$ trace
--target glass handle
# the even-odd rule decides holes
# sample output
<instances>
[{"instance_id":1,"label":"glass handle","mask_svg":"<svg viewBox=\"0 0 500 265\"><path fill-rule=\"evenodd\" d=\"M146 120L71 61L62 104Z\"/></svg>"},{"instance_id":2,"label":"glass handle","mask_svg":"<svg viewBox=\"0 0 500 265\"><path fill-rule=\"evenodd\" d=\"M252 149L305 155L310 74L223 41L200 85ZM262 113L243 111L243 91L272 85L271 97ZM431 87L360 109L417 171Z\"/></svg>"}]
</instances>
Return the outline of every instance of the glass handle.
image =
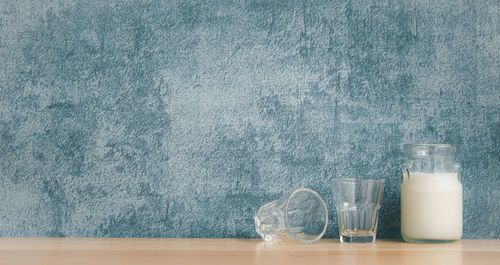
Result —
<instances>
[{"instance_id":1,"label":"glass handle","mask_svg":"<svg viewBox=\"0 0 500 265\"><path fill-rule=\"evenodd\" d=\"M455 169L457 173L457 177L459 182L461 182L461 164L457 162L455 165Z\"/></svg>"},{"instance_id":2,"label":"glass handle","mask_svg":"<svg viewBox=\"0 0 500 265\"><path fill-rule=\"evenodd\" d=\"M409 176L409 171L406 167L404 170L403 168L403 182L406 182L408 180Z\"/></svg>"},{"instance_id":3,"label":"glass handle","mask_svg":"<svg viewBox=\"0 0 500 265\"><path fill-rule=\"evenodd\" d=\"M410 175L409 170L409 166L406 164L404 164L402 168L403 168L403 182L407 181L409 179Z\"/></svg>"}]
</instances>

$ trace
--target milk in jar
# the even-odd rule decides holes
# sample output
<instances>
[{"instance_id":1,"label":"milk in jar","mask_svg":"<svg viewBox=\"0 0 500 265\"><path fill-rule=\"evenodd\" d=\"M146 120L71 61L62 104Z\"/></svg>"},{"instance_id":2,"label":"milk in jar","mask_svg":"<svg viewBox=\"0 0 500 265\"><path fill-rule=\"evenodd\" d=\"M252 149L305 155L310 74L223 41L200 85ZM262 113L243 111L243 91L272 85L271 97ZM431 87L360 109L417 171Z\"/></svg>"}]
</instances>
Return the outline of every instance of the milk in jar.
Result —
<instances>
[{"instance_id":1,"label":"milk in jar","mask_svg":"<svg viewBox=\"0 0 500 265\"><path fill-rule=\"evenodd\" d=\"M452 145L440 144L418 144L407 147L407 160L403 167L403 182L401 188L401 230L404 240L412 242L446 242L460 239L462 235L462 213L463 209L462 186L459 176L460 166L455 159L456 148Z\"/></svg>"}]
</instances>

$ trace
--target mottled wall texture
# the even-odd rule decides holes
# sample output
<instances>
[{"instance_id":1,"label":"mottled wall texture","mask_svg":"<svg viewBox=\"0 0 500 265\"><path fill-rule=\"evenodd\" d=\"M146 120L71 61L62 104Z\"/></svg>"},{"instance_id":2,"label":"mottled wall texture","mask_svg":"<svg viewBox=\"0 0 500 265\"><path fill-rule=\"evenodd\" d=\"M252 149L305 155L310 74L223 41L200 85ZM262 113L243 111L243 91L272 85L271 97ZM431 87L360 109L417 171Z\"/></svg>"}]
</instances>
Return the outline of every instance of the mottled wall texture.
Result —
<instances>
[{"instance_id":1,"label":"mottled wall texture","mask_svg":"<svg viewBox=\"0 0 500 265\"><path fill-rule=\"evenodd\" d=\"M386 185L379 223L379 237L400 238L400 197L402 145L416 142L453 142L459 146L464 190L464 238L500 238L500 5L498 1L372 0L335 0L147 1L0 0L0 236L105 237L257 237L252 217L260 205L302 185L317 190L328 204L330 221L326 237L338 237L338 224L332 201L330 179L336 177L384 177Z\"/></svg>"}]
</instances>

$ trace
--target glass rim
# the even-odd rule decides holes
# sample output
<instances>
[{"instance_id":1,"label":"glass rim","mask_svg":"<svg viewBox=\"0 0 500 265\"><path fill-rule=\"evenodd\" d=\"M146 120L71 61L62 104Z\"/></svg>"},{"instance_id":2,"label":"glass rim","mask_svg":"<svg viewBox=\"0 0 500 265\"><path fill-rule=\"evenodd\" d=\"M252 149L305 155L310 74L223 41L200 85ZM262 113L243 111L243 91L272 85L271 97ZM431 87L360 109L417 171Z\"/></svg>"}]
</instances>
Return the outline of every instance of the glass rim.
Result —
<instances>
[{"instance_id":1,"label":"glass rim","mask_svg":"<svg viewBox=\"0 0 500 265\"><path fill-rule=\"evenodd\" d=\"M433 156L443 156L456 155L459 148L455 144L449 143L415 143L411 144L403 144L403 151L407 157L412 157Z\"/></svg>"},{"instance_id":2,"label":"glass rim","mask_svg":"<svg viewBox=\"0 0 500 265\"><path fill-rule=\"evenodd\" d=\"M457 147L454 144L450 143L414 143L410 144L405 144L405 146L419 146L436 147Z\"/></svg>"},{"instance_id":3,"label":"glass rim","mask_svg":"<svg viewBox=\"0 0 500 265\"><path fill-rule=\"evenodd\" d=\"M368 179L356 178L334 178L330 180L333 182L380 182L385 182L385 178L372 178Z\"/></svg>"},{"instance_id":4,"label":"glass rim","mask_svg":"<svg viewBox=\"0 0 500 265\"><path fill-rule=\"evenodd\" d=\"M313 243L317 241L322 238L326 231L328 224L328 210L324 201L319 194L315 191L311 189L302 187L293 191L288 197L286 202L285 209L284 220L285 226L288 230L289 225L288 216L288 207L291 200L294 196L300 192L307 192L314 195L321 203L323 207L325 215L325 224L321 233L315 238L310 240L306 240L297 236L296 234L290 231L290 235L291 234L299 241L305 243Z\"/></svg>"}]
</instances>

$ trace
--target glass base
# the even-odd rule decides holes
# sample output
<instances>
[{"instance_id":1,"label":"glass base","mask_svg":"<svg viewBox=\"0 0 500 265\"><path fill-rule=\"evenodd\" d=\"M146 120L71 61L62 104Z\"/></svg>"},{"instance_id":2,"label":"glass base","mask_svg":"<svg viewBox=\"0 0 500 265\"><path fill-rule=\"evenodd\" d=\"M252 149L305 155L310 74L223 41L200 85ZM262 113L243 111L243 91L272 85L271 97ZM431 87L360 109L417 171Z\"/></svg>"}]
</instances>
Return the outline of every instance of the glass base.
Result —
<instances>
[{"instance_id":1,"label":"glass base","mask_svg":"<svg viewBox=\"0 0 500 265\"><path fill-rule=\"evenodd\" d=\"M406 242L415 243L425 243L429 244L436 243L446 243L453 242L458 240L460 239L446 240L438 240L420 239L414 239L406 238L404 235L403 238Z\"/></svg>"},{"instance_id":2,"label":"glass base","mask_svg":"<svg viewBox=\"0 0 500 265\"><path fill-rule=\"evenodd\" d=\"M377 238L373 235L374 236L355 236L341 235L340 238L340 242L343 243L371 243L375 242L375 238Z\"/></svg>"}]
</instances>

